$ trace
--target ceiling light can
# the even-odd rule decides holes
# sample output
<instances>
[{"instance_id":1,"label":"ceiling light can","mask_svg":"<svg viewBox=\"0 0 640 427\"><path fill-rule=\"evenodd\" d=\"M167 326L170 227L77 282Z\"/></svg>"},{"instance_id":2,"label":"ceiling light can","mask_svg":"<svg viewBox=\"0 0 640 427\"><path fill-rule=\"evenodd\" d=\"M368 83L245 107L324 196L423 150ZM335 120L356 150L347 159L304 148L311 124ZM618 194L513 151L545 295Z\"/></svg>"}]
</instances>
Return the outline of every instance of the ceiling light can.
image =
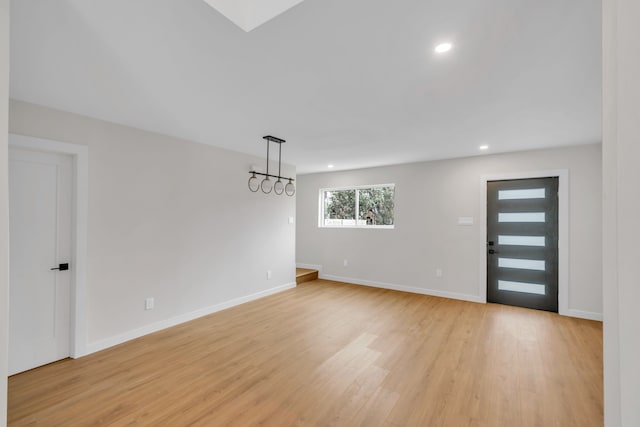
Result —
<instances>
[{"instance_id":1,"label":"ceiling light can","mask_svg":"<svg viewBox=\"0 0 640 427\"><path fill-rule=\"evenodd\" d=\"M435 48L435 52L439 53L443 53L447 52L451 50L453 46L453 44L451 43L445 42L447 43L442 43L438 44Z\"/></svg>"}]
</instances>

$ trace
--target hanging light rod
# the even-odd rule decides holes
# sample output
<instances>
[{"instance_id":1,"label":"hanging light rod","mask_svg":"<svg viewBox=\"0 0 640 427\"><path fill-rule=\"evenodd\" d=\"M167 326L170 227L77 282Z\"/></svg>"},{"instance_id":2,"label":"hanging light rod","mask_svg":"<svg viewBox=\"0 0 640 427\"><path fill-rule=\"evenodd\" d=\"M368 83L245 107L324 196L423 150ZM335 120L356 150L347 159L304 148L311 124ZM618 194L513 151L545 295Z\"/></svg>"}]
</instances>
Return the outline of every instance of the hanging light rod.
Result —
<instances>
[{"instance_id":1,"label":"hanging light rod","mask_svg":"<svg viewBox=\"0 0 640 427\"><path fill-rule=\"evenodd\" d=\"M269 135L265 136L262 138L268 141L279 143L279 144L284 143L287 141L283 139L282 139Z\"/></svg>"},{"instance_id":2,"label":"hanging light rod","mask_svg":"<svg viewBox=\"0 0 640 427\"><path fill-rule=\"evenodd\" d=\"M282 144L286 142L285 140L269 135L263 137L263 139L267 141L267 156L266 173L264 173L253 171L248 171L252 175L248 182L249 189L253 192L257 192L259 188L266 194L270 193L273 190L277 195L281 195L283 192L292 197L295 193L295 186L292 182L296 179L281 176L281 158ZM269 174L269 165L270 142L278 143L279 149L278 175ZM264 176L265 177L260 184L256 175ZM270 178L277 178L276 183L271 182ZM282 182L282 178L289 181L286 185Z\"/></svg>"}]
</instances>

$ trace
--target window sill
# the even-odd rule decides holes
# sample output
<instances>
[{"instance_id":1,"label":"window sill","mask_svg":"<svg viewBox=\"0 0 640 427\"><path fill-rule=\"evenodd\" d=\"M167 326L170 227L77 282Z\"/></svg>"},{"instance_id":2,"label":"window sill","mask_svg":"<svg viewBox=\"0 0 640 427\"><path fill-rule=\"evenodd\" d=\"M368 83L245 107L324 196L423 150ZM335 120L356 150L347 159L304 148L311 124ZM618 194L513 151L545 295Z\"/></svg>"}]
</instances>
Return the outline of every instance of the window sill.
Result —
<instances>
[{"instance_id":1,"label":"window sill","mask_svg":"<svg viewBox=\"0 0 640 427\"><path fill-rule=\"evenodd\" d=\"M372 226L370 225L319 225L318 228L344 229L394 229L396 225L376 225Z\"/></svg>"}]
</instances>

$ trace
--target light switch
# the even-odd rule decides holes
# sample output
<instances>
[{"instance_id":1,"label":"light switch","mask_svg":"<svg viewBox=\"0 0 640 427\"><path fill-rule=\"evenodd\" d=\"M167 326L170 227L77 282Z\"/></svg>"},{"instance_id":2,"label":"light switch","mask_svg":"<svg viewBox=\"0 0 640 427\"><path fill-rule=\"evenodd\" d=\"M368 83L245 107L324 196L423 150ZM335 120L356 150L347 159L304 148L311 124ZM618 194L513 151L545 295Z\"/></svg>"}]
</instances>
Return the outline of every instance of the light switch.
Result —
<instances>
[{"instance_id":1,"label":"light switch","mask_svg":"<svg viewBox=\"0 0 640 427\"><path fill-rule=\"evenodd\" d=\"M474 218L472 217L459 217L458 221L458 225L460 225L469 226L474 224Z\"/></svg>"}]
</instances>

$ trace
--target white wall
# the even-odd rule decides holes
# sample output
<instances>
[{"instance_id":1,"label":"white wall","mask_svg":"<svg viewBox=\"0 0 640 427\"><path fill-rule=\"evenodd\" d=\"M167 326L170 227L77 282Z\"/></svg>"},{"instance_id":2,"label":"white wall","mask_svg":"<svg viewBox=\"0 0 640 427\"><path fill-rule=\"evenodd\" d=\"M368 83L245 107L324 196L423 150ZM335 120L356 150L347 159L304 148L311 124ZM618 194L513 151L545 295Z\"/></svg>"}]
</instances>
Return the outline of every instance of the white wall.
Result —
<instances>
[{"instance_id":1,"label":"white wall","mask_svg":"<svg viewBox=\"0 0 640 427\"><path fill-rule=\"evenodd\" d=\"M6 425L7 379L7 367L8 313L8 248L9 244L8 237L8 180L7 150L9 93L9 0L0 0L0 426Z\"/></svg>"},{"instance_id":2,"label":"white wall","mask_svg":"<svg viewBox=\"0 0 640 427\"><path fill-rule=\"evenodd\" d=\"M251 164L265 164L262 159L201 144L193 143L22 102L10 101L10 133L89 145L88 272L87 302L89 351L93 351L189 317L189 313L202 314L231 301L278 287L295 285L295 226L288 224L288 218L295 215L295 198L250 192L247 187L248 173ZM144 311L145 297L155 297L155 310ZM272 270L273 278L267 281L266 270ZM292 167L287 167L286 173L295 173ZM258 134L256 144L262 143Z\"/></svg>"},{"instance_id":3,"label":"white wall","mask_svg":"<svg viewBox=\"0 0 640 427\"><path fill-rule=\"evenodd\" d=\"M602 312L601 297L601 148L600 144L557 149L486 156L339 172L298 176L298 184L296 261L300 264L322 265L322 275L360 282L369 282L438 295L480 301L481 241L481 200L481 175L560 169L569 169L569 249L569 309L582 312L588 317L599 318ZM385 183L396 183L395 229L389 230L318 228L319 188ZM459 226L458 217L474 217L474 226ZM442 279L435 276L437 267L444 271ZM343 266L343 259L348 259L348 267Z\"/></svg>"},{"instance_id":4,"label":"white wall","mask_svg":"<svg viewBox=\"0 0 640 427\"><path fill-rule=\"evenodd\" d=\"M640 311L637 306L640 299L640 225L637 221L640 217L640 169L637 164L640 157L640 45L640 3L636 0L605 0L603 9L604 63L604 136L603 140L604 212L603 232L604 238L604 281L603 285L604 319L605 425L611 427L635 427L640 425L640 335L637 330L640 323Z\"/></svg>"}]
</instances>

